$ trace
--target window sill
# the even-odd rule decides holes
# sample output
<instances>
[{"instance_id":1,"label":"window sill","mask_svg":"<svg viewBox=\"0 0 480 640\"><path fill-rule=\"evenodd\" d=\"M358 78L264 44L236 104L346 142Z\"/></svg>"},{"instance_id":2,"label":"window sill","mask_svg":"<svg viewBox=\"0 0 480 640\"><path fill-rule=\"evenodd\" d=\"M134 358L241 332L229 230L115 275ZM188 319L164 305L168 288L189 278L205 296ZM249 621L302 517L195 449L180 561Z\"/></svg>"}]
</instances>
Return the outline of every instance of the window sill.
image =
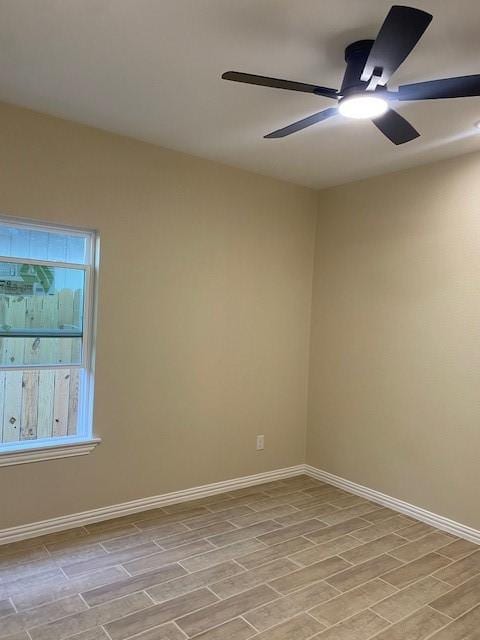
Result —
<instances>
[{"instance_id":1,"label":"window sill","mask_svg":"<svg viewBox=\"0 0 480 640\"><path fill-rule=\"evenodd\" d=\"M19 443L0 445L0 467L29 463L62 458L87 455L101 442L101 438L93 438L86 439L62 438L47 440L26 442L19 445Z\"/></svg>"}]
</instances>

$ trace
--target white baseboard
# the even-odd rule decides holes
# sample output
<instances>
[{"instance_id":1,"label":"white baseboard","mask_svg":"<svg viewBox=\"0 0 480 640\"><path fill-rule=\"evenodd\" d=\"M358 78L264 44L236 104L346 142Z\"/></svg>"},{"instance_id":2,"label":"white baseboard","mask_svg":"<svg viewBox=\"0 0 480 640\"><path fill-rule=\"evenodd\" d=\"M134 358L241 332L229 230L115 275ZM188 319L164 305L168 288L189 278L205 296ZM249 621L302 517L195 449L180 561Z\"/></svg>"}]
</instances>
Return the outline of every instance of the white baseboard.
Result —
<instances>
[{"instance_id":1,"label":"white baseboard","mask_svg":"<svg viewBox=\"0 0 480 640\"><path fill-rule=\"evenodd\" d=\"M416 519L444 531L477 544L480 544L480 531L454 521L446 517L436 514L424 509L410 504L397 498L392 497L377 491L319 469L309 465L304 465L304 473L316 479L335 486L354 494L375 502Z\"/></svg>"},{"instance_id":2,"label":"white baseboard","mask_svg":"<svg viewBox=\"0 0 480 640\"><path fill-rule=\"evenodd\" d=\"M185 501L197 499L208 496L285 478L291 477L305 473L304 464L290 467L205 485L145 498L50 519L0 530L0 545L18 541L102 521Z\"/></svg>"},{"instance_id":3,"label":"white baseboard","mask_svg":"<svg viewBox=\"0 0 480 640\"><path fill-rule=\"evenodd\" d=\"M480 531L390 496L309 465L300 464L295 466L200 486L86 511L0 530L0 545L18 541L131 514L172 504L196 499L255 485L304 474L385 506L442 530L480 545Z\"/></svg>"}]
</instances>

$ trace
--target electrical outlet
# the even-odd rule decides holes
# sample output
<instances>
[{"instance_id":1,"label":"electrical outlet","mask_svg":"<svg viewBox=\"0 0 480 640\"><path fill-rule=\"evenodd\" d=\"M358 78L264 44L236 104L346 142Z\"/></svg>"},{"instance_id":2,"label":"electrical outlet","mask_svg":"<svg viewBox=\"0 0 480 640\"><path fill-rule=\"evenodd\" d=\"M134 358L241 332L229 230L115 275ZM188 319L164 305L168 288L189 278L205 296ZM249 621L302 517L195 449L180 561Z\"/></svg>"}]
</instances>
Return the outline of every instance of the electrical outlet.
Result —
<instances>
[{"instance_id":1,"label":"electrical outlet","mask_svg":"<svg viewBox=\"0 0 480 640\"><path fill-rule=\"evenodd\" d=\"M264 435L257 435L256 440L256 450L263 450L264 448Z\"/></svg>"}]
</instances>

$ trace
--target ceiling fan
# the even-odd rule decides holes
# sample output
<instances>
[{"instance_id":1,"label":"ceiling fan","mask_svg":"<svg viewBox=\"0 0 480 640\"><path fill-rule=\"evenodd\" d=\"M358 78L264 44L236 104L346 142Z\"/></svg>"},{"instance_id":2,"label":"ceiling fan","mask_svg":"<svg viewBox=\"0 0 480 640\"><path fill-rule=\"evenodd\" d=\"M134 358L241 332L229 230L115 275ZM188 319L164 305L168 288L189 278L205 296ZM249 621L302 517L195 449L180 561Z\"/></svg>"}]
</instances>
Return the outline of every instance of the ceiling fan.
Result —
<instances>
[{"instance_id":1,"label":"ceiling fan","mask_svg":"<svg viewBox=\"0 0 480 640\"><path fill-rule=\"evenodd\" d=\"M387 15L375 40L362 40L354 42L345 49L346 69L340 90L321 86L232 71L223 74L222 78L238 82L309 93L337 100L337 106L328 108L264 136L266 138L282 138L339 114L350 118L371 119L377 128L392 142L397 145L411 141L420 135L408 121L390 107L390 102L480 96L480 75L473 75L427 81L399 86L397 91L388 91L387 84L391 77L411 52L429 25L433 16L426 12L410 7L393 5Z\"/></svg>"}]
</instances>

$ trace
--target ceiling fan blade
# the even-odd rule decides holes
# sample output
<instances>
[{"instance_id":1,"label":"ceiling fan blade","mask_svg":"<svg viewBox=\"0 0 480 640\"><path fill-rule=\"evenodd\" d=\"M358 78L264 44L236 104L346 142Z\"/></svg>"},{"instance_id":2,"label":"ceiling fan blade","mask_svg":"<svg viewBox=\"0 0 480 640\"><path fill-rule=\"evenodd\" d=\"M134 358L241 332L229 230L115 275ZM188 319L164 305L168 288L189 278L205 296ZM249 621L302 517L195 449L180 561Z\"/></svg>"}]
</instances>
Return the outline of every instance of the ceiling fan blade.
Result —
<instances>
[{"instance_id":1,"label":"ceiling fan blade","mask_svg":"<svg viewBox=\"0 0 480 640\"><path fill-rule=\"evenodd\" d=\"M413 49L427 28L432 19L432 15L424 11L409 7L393 5L388 13L369 54L360 80L367 82L375 76L375 85L384 86Z\"/></svg>"},{"instance_id":2,"label":"ceiling fan blade","mask_svg":"<svg viewBox=\"0 0 480 640\"><path fill-rule=\"evenodd\" d=\"M408 121L395 111L390 108L384 115L373 120L373 122L378 129L392 142L396 145L404 144L416 138L420 135Z\"/></svg>"},{"instance_id":3,"label":"ceiling fan blade","mask_svg":"<svg viewBox=\"0 0 480 640\"><path fill-rule=\"evenodd\" d=\"M337 93L336 89L325 87L281 79L267 77L263 76L232 71L229 71L222 74L222 78L228 80L250 84L295 91L309 93L331 98L336 99Z\"/></svg>"},{"instance_id":4,"label":"ceiling fan blade","mask_svg":"<svg viewBox=\"0 0 480 640\"><path fill-rule=\"evenodd\" d=\"M332 117L338 113L337 107L333 107L324 110L287 126L281 129L275 131L265 136L266 139L277 138L281 138L306 128L317 123Z\"/></svg>"},{"instance_id":5,"label":"ceiling fan blade","mask_svg":"<svg viewBox=\"0 0 480 640\"><path fill-rule=\"evenodd\" d=\"M442 79L404 85L400 86L398 90L398 100L425 100L432 99L453 98L475 96L480 96L480 75L466 76Z\"/></svg>"}]
</instances>

